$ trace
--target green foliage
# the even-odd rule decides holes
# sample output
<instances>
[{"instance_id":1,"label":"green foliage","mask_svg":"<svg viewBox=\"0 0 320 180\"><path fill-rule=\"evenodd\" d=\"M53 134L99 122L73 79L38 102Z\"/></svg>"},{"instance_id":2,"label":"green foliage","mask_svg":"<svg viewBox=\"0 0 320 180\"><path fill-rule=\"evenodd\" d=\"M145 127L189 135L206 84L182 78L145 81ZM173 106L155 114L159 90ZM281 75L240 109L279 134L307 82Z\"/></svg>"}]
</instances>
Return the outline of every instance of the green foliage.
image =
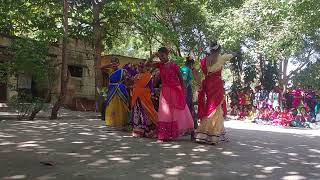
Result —
<instances>
[{"instance_id":1,"label":"green foliage","mask_svg":"<svg viewBox=\"0 0 320 180\"><path fill-rule=\"evenodd\" d=\"M251 84L257 77L257 72L255 67L253 66L248 65L248 67L247 65L244 69L244 82L245 86L247 86Z\"/></svg>"},{"instance_id":2,"label":"green foliage","mask_svg":"<svg viewBox=\"0 0 320 180\"><path fill-rule=\"evenodd\" d=\"M11 60L0 64L0 75L2 80L7 80L7 76L17 76L21 74L30 76L35 83L37 84L38 88L43 88L51 85L54 80L52 79L53 75L53 68L52 64L48 61L48 43L41 41L37 41L25 38L16 38L18 39L13 39L8 49L8 50L11 55ZM34 97L29 93L19 92L19 95L11 97L9 101L9 105L17 110L18 114L18 119L23 120L27 119L32 120L39 111L46 108L45 99Z\"/></svg>"},{"instance_id":3,"label":"green foliage","mask_svg":"<svg viewBox=\"0 0 320 180\"><path fill-rule=\"evenodd\" d=\"M311 64L294 77L293 82L293 83L296 87L299 83L302 87L306 88L308 88L310 87L315 90L320 91L320 64L319 59L318 61L312 64Z\"/></svg>"},{"instance_id":4,"label":"green foliage","mask_svg":"<svg viewBox=\"0 0 320 180\"><path fill-rule=\"evenodd\" d=\"M171 59L176 62L179 66L183 66L185 63L185 58L180 56L175 55L171 55L170 58Z\"/></svg>"},{"instance_id":5,"label":"green foliage","mask_svg":"<svg viewBox=\"0 0 320 180\"><path fill-rule=\"evenodd\" d=\"M275 63L271 63L269 62L266 66L262 82L261 83L266 89L267 90L269 91L273 89L276 84L277 80L278 80L277 67Z\"/></svg>"},{"instance_id":6,"label":"green foliage","mask_svg":"<svg viewBox=\"0 0 320 180\"><path fill-rule=\"evenodd\" d=\"M1 0L0 7L0 34L15 36L27 36L28 38L45 40L53 42L58 40L62 33L61 26L59 27L61 9L62 5L62 1L52 0L39 0L35 1L27 0Z\"/></svg>"},{"instance_id":7,"label":"green foliage","mask_svg":"<svg viewBox=\"0 0 320 180\"><path fill-rule=\"evenodd\" d=\"M259 64L260 60L278 63L288 59L295 59L296 63L300 64L308 60L308 58L301 58L311 51L319 53L320 3L316 0L258 0L188 0L177 0L173 1L165 0L151 0L131 1L123 0L95 1L100 5L99 12L99 22L93 22L93 1L74 0L70 2L70 15L69 34L71 38L84 39L92 42L97 37L93 35L93 27L98 24L101 26L100 39L105 47L103 52L144 58L161 46L170 46L182 55L187 55L192 49L197 59L201 56L204 48L211 41L217 39L226 51L237 51L242 50L244 58L233 62L231 68L236 79L241 84L247 85L257 79L256 74L263 74L249 64ZM47 42L56 42L61 38L62 32L61 20L62 16L62 1L54 0L40 0L36 1L26 0L17 1L11 0L3 0L0 4L0 33L17 36L24 36L34 39ZM37 63L40 57L31 57L27 53L20 50L21 56L14 57L20 59L26 55L26 63L20 60L15 66L11 64L7 66L18 69L24 66L33 71L23 71L41 79L43 62ZM260 77L258 78L270 80L270 85L275 83L276 65L271 67L268 63L262 63L266 65L264 74L271 77ZM172 57L179 64L183 64L182 58ZM0 72L8 73L0 68Z\"/></svg>"},{"instance_id":8,"label":"green foliage","mask_svg":"<svg viewBox=\"0 0 320 180\"><path fill-rule=\"evenodd\" d=\"M193 1L179 0L175 1L159 0L153 0L142 3L136 3L135 7L141 11L134 12L135 21L138 22L133 27L133 31L137 32L143 36L143 40L147 48L150 49L149 46L153 46L155 41L163 46L164 45L170 46L174 49L183 53L188 54L191 50L195 50L196 53L201 52L204 47L204 35L207 30L207 24L205 16L203 12L203 4L198 1Z\"/></svg>"},{"instance_id":9,"label":"green foliage","mask_svg":"<svg viewBox=\"0 0 320 180\"><path fill-rule=\"evenodd\" d=\"M48 60L48 47L49 47L47 42L40 41L36 41L24 38L17 38L19 39L14 39L8 49L12 54L12 59L8 62L7 73L12 75L25 74L31 76L37 84L43 84L47 82L49 78L53 71L52 66Z\"/></svg>"}]
</instances>

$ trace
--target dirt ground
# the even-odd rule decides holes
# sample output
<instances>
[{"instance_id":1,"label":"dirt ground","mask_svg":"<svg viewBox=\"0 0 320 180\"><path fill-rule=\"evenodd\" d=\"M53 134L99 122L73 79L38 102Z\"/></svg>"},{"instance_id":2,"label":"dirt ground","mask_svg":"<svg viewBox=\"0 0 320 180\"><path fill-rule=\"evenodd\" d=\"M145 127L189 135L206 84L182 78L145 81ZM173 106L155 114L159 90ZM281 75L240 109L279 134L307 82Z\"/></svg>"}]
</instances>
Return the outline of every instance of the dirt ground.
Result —
<instances>
[{"instance_id":1,"label":"dirt ground","mask_svg":"<svg viewBox=\"0 0 320 180\"><path fill-rule=\"evenodd\" d=\"M201 179L224 179L228 180L233 179L239 180L244 179L281 179L285 180L320 179L320 154L319 131L315 130L286 129L277 127L256 125L233 120L225 122L231 142L214 146L191 143L188 136L177 141L159 144L153 139L142 139L132 138L129 133L116 130L105 126L103 121L93 118L66 118L58 121L42 120L30 122L23 122L9 120L0 122L0 179L23 179L38 180L57 179L68 180L75 179L79 180L100 179L128 179L132 180L155 179L182 180Z\"/></svg>"}]
</instances>

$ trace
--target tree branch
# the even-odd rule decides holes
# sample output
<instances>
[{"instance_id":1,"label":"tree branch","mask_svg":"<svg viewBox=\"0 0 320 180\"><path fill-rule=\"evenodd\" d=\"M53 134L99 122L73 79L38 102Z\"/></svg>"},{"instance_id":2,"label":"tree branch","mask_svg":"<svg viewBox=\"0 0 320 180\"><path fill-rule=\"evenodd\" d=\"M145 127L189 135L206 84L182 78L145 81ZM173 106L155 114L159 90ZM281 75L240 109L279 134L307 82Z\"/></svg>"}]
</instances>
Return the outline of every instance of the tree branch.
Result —
<instances>
[{"instance_id":1,"label":"tree branch","mask_svg":"<svg viewBox=\"0 0 320 180\"><path fill-rule=\"evenodd\" d=\"M311 50L308 54L306 58L308 60L302 64L296 69L295 70L290 72L291 73L287 76L289 80L291 78L293 78L291 76L295 74L299 71L305 66L311 62L310 59L311 55L313 54L313 50Z\"/></svg>"},{"instance_id":2,"label":"tree branch","mask_svg":"<svg viewBox=\"0 0 320 180\"><path fill-rule=\"evenodd\" d=\"M155 40L160 43L160 44L164 46L166 44L162 42L156 38L152 38Z\"/></svg>"},{"instance_id":3,"label":"tree branch","mask_svg":"<svg viewBox=\"0 0 320 180\"><path fill-rule=\"evenodd\" d=\"M292 71L291 72L287 77L289 79L291 79L293 75L297 73L299 71L305 66L311 62L310 60L306 62L299 66L296 70Z\"/></svg>"}]
</instances>

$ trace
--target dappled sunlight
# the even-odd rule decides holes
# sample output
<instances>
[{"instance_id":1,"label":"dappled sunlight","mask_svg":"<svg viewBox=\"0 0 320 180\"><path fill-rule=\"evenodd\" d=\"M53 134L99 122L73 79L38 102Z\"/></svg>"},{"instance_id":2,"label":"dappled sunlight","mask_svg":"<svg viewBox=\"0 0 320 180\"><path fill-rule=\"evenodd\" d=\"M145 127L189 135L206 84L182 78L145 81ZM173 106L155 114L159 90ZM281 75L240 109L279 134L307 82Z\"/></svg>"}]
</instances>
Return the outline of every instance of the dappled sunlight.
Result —
<instances>
[{"instance_id":1,"label":"dappled sunlight","mask_svg":"<svg viewBox=\"0 0 320 180\"><path fill-rule=\"evenodd\" d=\"M160 179L166 177L162 174L153 174L149 175L153 178L155 178L158 179L156 178Z\"/></svg>"},{"instance_id":2,"label":"dappled sunlight","mask_svg":"<svg viewBox=\"0 0 320 180\"><path fill-rule=\"evenodd\" d=\"M192 164L199 165L209 165L213 164L209 161L194 161L196 162L192 162Z\"/></svg>"},{"instance_id":3,"label":"dappled sunlight","mask_svg":"<svg viewBox=\"0 0 320 180\"><path fill-rule=\"evenodd\" d=\"M282 180L303 180L308 179L306 177L298 175L287 175L289 176L285 176L280 179Z\"/></svg>"},{"instance_id":4,"label":"dappled sunlight","mask_svg":"<svg viewBox=\"0 0 320 180\"><path fill-rule=\"evenodd\" d=\"M251 123L245 123L241 121L234 120L230 120L225 122L225 127L233 129L252 130L258 131L262 131L261 134L264 131L280 133L288 133L295 137L300 137L298 136L303 134L303 135L316 138L320 136L320 131L311 129L307 129L289 128L276 126L266 125L262 125Z\"/></svg>"},{"instance_id":5,"label":"dappled sunlight","mask_svg":"<svg viewBox=\"0 0 320 180\"><path fill-rule=\"evenodd\" d=\"M166 169L166 174L169 175L177 175L182 172L185 168L186 167L180 166L174 166L176 167Z\"/></svg>"},{"instance_id":6,"label":"dappled sunlight","mask_svg":"<svg viewBox=\"0 0 320 180\"><path fill-rule=\"evenodd\" d=\"M202 145L203 146L198 146L192 149L192 151L197 152L207 152L209 148L208 146Z\"/></svg>"},{"instance_id":7,"label":"dappled sunlight","mask_svg":"<svg viewBox=\"0 0 320 180\"><path fill-rule=\"evenodd\" d=\"M3 177L4 180L15 180L24 179L28 176L24 175L15 175L11 176Z\"/></svg>"},{"instance_id":8,"label":"dappled sunlight","mask_svg":"<svg viewBox=\"0 0 320 180\"><path fill-rule=\"evenodd\" d=\"M234 157L239 156L234 153L229 151L223 151L222 153L223 155L232 156Z\"/></svg>"},{"instance_id":9,"label":"dappled sunlight","mask_svg":"<svg viewBox=\"0 0 320 180\"><path fill-rule=\"evenodd\" d=\"M228 128L227 133L230 137L230 142L213 146L202 144L191 143L188 136L175 141L156 143L156 139L133 138L129 132L125 132L104 126L102 120L90 121L69 120L65 121L10 122L2 123L2 128L0 140L0 158L5 160L5 164L0 171L5 172L1 178L14 178L13 174L26 174L20 179L63 179L63 174L71 175L76 179L88 174L88 177L108 177L112 171L113 178L130 176L143 177L147 176L151 179L181 179L198 177L206 179L216 178L221 179L285 179L310 177L314 179L320 179L320 146L317 139L308 135L269 131L265 131L236 128ZM54 173L53 169L60 169L61 174ZM44 165L39 162L48 162L49 165ZM122 167L127 173L123 174ZM33 166L30 170L25 168ZM14 171L8 171L14 167Z\"/></svg>"},{"instance_id":10,"label":"dappled sunlight","mask_svg":"<svg viewBox=\"0 0 320 180\"><path fill-rule=\"evenodd\" d=\"M107 163L108 161L105 159L100 159L98 160L97 160L93 162L88 164L90 166L100 166Z\"/></svg>"}]
</instances>

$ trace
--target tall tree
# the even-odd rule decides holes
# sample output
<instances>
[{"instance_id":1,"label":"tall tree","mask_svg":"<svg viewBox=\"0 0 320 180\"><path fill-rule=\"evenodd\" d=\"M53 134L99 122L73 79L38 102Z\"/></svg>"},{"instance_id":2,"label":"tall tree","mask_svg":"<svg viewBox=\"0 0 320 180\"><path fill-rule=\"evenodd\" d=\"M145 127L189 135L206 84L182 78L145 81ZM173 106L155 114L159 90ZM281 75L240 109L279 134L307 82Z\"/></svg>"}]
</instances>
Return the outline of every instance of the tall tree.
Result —
<instances>
[{"instance_id":1,"label":"tall tree","mask_svg":"<svg viewBox=\"0 0 320 180\"><path fill-rule=\"evenodd\" d=\"M179 0L175 1L165 0L154 0L146 2L133 4L137 7L138 5L140 10L134 13L136 23L133 28L142 35L149 46L155 41L164 46L171 46L171 48L175 50L177 55L182 56L182 54L187 54L194 50L197 52L202 51L204 47L204 35L207 30L207 24L205 16L204 16L202 3L198 1L193 1Z\"/></svg>"},{"instance_id":2,"label":"tall tree","mask_svg":"<svg viewBox=\"0 0 320 180\"><path fill-rule=\"evenodd\" d=\"M211 9L209 18L214 20L211 24L211 29L210 36L217 37L226 49L244 49L244 52L249 59L253 59L256 63L260 65L260 79L262 82L268 63L265 61L272 61L277 62L278 73L281 74L280 82L282 82L284 89L286 88L290 77L288 70L288 66L293 60L297 61L298 66L304 67L307 62L299 56L306 54L307 47L305 42L313 39L319 28L320 24L316 17L320 15L318 10L320 5L316 0L307 0L295 1L287 0L283 1L269 0L263 0L259 1L253 0L246 0L237 2L232 1L234 5L227 5L221 11L221 4L225 1L210 1L218 5L216 6L208 6L208 9Z\"/></svg>"},{"instance_id":3,"label":"tall tree","mask_svg":"<svg viewBox=\"0 0 320 180\"><path fill-rule=\"evenodd\" d=\"M68 37L69 15L69 7L68 0L64 0L63 3L63 31L62 50L62 54L61 65L62 63L61 70L61 79L60 94L52 109L50 119L57 119L57 115L60 108L63 104L65 100L67 92L68 78L68 55L67 51Z\"/></svg>"},{"instance_id":4,"label":"tall tree","mask_svg":"<svg viewBox=\"0 0 320 180\"><path fill-rule=\"evenodd\" d=\"M99 91L102 87L102 75L100 71L101 60L101 56L106 46L112 46L114 41L119 35L124 30L123 25L127 25L132 23L128 20L130 17L130 13L132 10L130 7L131 1L116 1L118 0L104 1L91 0L89 1L76 0L72 1L71 8L71 14L70 19L74 22L70 24L72 30L73 36L82 38L91 41L94 49L94 55L95 59L94 62L95 76L96 98L96 108L99 109L101 102L101 97Z\"/></svg>"}]
</instances>

